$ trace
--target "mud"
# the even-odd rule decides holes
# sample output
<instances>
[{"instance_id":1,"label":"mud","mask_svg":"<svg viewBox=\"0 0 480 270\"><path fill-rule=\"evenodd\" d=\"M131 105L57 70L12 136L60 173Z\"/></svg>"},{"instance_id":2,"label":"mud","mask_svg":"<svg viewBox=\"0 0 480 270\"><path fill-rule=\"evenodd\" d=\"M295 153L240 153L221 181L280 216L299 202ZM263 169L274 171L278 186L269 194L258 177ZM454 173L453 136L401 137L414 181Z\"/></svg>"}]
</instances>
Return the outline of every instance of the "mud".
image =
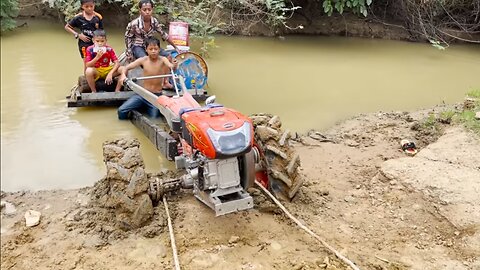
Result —
<instances>
[{"instance_id":1,"label":"mud","mask_svg":"<svg viewBox=\"0 0 480 270\"><path fill-rule=\"evenodd\" d=\"M164 231L167 224L164 208L155 206L147 192L151 178L156 177L168 179L176 177L175 172L167 171L154 174L146 173L143 160L140 153L138 140L120 140L106 141L103 145L104 160L107 170L106 176L100 180L87 192L88 202L84 202L85 207L69 213L66 217L66 230L77 230L81 233L96 234L94 246L102 246L119 239L124 239L133 233L148 238L155 237Z\"/></svg>"},{"instance_id":2,"label":"mud","mask_svg":"<svg viewBox=\"0 0 480 270\"><path fill-rule=\"evenodd\" d=\"M147 191L149 187L149 182L145 170L144 163L139 151L140 143L136 140L127 141L125 140L107 141L103 146L104 160L106 167L107 173L106 177L95 184L92 193L93 202L101 207L115 210L116 224L126 230L139 228L152 218L153 214L153 206Z\"/></svg>"},{"instance_id":3,"label":"mud","mask_svg":"<svg viewBox=\"0 0 480 270\"><path fill-rule=\"evenodd\" d=\"M304 183L292 202L285 201L285 206L316 233L363 269L480 269L480 224L478 191L480 138L462 127L438 121L434 129L426 121L432 113L438 115L446 107L436 107L428 110L416 112L382 112L355 117L324 131L313 130L305 134L291 134L291 145L300 156L302 173L305 177ZM104 145L107 154L105 161L112 170L94 186L78 190L2 193L1 200L12 204L17 211L8 213L2 207L1 269L170 269L173 265L165 214L163 205L153 206L142 218L135 219L136 208L123 201L127 198L137 207L144 192L142 182L152 176L141 172L144 164L136 153L139 143L118 140ZM215 218L211 210L195 199L188 189L169 196L168 200L182 269L348 269L316 241L295 226L257 189L251 188L255 203L254 209ZM23 214L30 209L42 212L42 218L38 227L26 228ZM412 158L401 151L399 141L406 138L417 142L418 154ZM167 173L158 177L173 177Z\"/></svg>"}]
</instances>

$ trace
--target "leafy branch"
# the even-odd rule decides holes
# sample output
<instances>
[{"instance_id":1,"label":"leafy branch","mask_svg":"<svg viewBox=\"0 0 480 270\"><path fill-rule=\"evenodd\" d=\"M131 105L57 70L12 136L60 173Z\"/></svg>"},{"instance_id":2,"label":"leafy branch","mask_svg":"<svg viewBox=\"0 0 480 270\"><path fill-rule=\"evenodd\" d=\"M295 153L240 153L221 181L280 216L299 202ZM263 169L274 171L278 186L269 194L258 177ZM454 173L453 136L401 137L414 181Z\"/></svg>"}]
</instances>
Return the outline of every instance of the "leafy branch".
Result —
<instances>
[{"instance_id":1,"label":"leafy branch","mask_svg":"<svg viewBox=\"0 0 480 270\"><path fill-rule=\"evenodd\" d=\"M19 9L17 0L1 0L0 3L0 12L1 28L1 32L8 31L14 29L16 26L15 18L18 14Z\"/></svg>"},{"instance_id":2,"label":"leafy branch","mask_svg":"<svg viewBox=\"0 0 480 270\"><path fill-rule=\"evenodd\" d=\"M355 14L361 14L366 17L367 17L368 13L367 8L372 4L372 0L324 0L323 3L323 8L325 13L326 13L330 16L332 15L334 11L336 11L342 15L345 10L349 10L351 11Z\"/></svg>"}]
</instances>

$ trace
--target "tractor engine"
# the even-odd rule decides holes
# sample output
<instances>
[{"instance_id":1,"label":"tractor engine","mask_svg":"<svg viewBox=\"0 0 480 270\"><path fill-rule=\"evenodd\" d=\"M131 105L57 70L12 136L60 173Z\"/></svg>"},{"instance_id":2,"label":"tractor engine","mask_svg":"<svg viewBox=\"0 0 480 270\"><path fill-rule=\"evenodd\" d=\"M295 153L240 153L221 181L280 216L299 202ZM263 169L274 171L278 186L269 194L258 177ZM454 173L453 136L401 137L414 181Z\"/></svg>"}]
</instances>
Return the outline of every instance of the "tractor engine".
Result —
<instances>
[{"instance_id":1,"label":"tractor engine","mask_svg":"<svg viewBox=\"0 0 480 270\"><path fill-rule=\"evenodd\" d=\"M182 178L182 185L186 187L192 187L195 197L213 209L217 216L253 207L253 199L245 190L253 185L255 178L254 156L252 151L253 141L253 126L250 119L236 111L216 104L180 112L180 118L181 131L179 135L183 153L175 158L176 169L185 169L186 173Z\"/></svg>"}]
</instances>

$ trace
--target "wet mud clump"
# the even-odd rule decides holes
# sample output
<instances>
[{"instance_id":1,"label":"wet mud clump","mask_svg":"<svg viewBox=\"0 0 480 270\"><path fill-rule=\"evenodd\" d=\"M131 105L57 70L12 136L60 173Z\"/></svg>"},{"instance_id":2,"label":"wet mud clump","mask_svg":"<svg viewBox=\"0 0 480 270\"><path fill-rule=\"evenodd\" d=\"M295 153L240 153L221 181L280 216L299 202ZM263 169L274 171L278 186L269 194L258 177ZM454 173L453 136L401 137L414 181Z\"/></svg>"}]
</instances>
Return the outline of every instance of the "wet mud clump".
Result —
<instances>
[{"instance_id":1,"label":"wet mud clump","mask_svg":"<svg viewBox=\"0 0 480 270\"><path fill-rule=\"evenodd\" d=\"M72 210L65 217L66 219L64 223L67 231L74 231L86 235L88 239L86 246L102 246L108 244L112 244L115 240L124 239L130 235L134 235L152 238L162 233L166 228L167 224L165 211L163 207L155 207L148 193L151 179L157 178L164 179L171 179L177 177L175 172L167 171L151 174L145 172L144 163L139 151L140 143L135 139L128 140L120 139L119 140L107 141L103 144L103 154L107 171L106 176L97 182L93 188L85 190L81 197L85 197L80 207ZM172 210L172 218L176 212Z\"/></svg>"},{"instance_id":2,"label":"wet mud clump","mask_svg":"<svg viewBox=\"0 0 480 270\"><path fill-rule=\"evenodd\" d=\"M107 174L103 179L96 183L92 191L91 199L94 204L101 207L113 210L115 217L116 225L125 230L140 228L150 220L154 214L153 204L147 192L149 185L148 177L145 171L144 163L139 150L140 144L137 139L129 140L122 140L107 141L103 145L103 150L104 160L107 170Z\"/></svg>"}]
</instances>

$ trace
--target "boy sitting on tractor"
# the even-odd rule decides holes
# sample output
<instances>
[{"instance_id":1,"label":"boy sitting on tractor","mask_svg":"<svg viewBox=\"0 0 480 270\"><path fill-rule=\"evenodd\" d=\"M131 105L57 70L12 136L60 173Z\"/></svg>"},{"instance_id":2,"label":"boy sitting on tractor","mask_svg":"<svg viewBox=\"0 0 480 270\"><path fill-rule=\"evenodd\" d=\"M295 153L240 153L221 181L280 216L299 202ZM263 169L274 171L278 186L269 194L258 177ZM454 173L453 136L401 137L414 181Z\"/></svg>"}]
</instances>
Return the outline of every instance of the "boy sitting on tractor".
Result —
<instances>
[{"instance_id":1,"label":"boy sitting on tractor","mask_svg":"<svg viewBox=\"0 0 480 270\"><path fill-rule=\"evenodd\" d=\"M87 82L92 92L93 93L97 92L95 82L99 79L105 79L106 84L109 85L113 83L113 77L119 75L118 69L119 67L119 62L114 50L109 46L107 44L106 34L104 30L95 30L93 34L93 41L94 45L88 47L86 51L86 56L85 63L86 67L85 74ZM122 84L118 82L117 83L115 91L120 91Z\"/></svg>"},{"instance_id":2,"label":"boy sitting on tractor","mask_svg":"<svg viewBox=\"0 0 480 270\"><path fill-rule=\"evenodd\" d=\"M126 78L128 71L137 67L143 66L143 76L151 76L168 74L170 69L176 67L165 57L160 55L160 41L156 38L152 37L145 40L145 44L147 55L138 59L124 67L120 68L121 75L119 81L122 85ZM134 94L118 108L118 119L128 119L130 111L135 110L146 109L148 114L152 117L158 117L160 113L158 109L138 94ZM159 78L155 79L144 80L144 88L158 96L162 95L162 90L164 82L164 78Z\"/></svg>"}]
</instances>

